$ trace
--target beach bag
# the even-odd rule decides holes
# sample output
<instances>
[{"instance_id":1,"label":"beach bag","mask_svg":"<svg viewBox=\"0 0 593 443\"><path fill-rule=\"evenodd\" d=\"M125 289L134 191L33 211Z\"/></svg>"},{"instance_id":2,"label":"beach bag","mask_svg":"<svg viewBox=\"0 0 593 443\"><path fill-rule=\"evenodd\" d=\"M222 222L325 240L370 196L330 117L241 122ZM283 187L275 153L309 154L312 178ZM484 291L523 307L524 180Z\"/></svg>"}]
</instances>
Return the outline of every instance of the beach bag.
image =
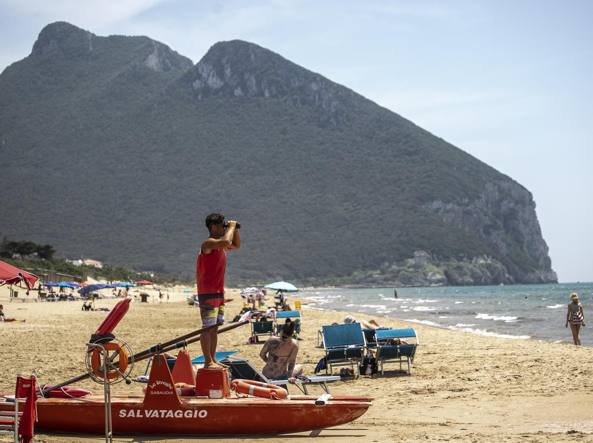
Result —
<instances>
[{"instance_id":1,"label":"beach bag","mask_svg":"<svg viewBox=\"0 0 593 443\"><path fill-rule=\"evenodd\" d=\"M341 368L340 371L339 376L340 374L341 379L346 380L355 378L355 376L354 371L350 368Z\"/></svg>"},{"instance_id":2,"label":"beach bag","mask_svg":"<svg viewBox=\"0 0 593 443\"><path fill-rule=\"evenodd\" d=\"M363 375L372 375L378 372L378 365L376 359L376 358L367 356L363 359L361 364L360 367L360 373Z\"/></svg>"}]
</instances>

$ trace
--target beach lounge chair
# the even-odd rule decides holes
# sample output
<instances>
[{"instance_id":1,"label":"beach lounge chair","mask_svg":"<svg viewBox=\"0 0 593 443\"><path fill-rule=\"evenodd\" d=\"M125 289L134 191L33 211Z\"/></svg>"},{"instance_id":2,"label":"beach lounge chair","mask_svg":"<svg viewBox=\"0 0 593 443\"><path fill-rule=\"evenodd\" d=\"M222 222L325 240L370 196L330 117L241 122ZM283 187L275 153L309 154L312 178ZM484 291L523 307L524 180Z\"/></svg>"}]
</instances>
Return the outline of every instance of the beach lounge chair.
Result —
<instances>
[{"instance_id":1,"label":"beach lounge chair","mask_svg":"<svg viewBox=\"0 0 593 443\"><path fill-rule=\"evenodd\" d=\"M377 344L376 338L375 329L363 329L364 337L365 335L366 344L367 348L372 349L372 348L376 348Z\"/></svg>"},{"instance_id":2,"label":"beach lounge chair","mask_svg":"<svg viewBox=\"0 0 593 443\"><path fill-rule=\"evenodd\" d=\"M353 371L360 373L360 364L363 358L366 344L365 339L360 323L350 323L348 324L341 324L326 326L322 326L323 343L326 355L326 371L332 371L334 366L351 366ZM353 370L356 364L356 371Z\"/></svg>"},{"instance_id":3,"label":"beach lounge chair","mask_svg":"<svg viewBox=\"0 0 593 443\"><path fill-rule=\"evenodd\" d=\"M290 319L296 322L295 328L295 332L297 335L301 333L300 318L301 316L300 311L294 310L290 311L277 311L275 318L275 332L277 336L282 330L284 323L286 319Z\"/></svg>"},{"instance_id":4,"label":"beach lounge chair","mask_svg":"<svg viewBox=\"0 0 593 443\"><path fill-rule=\"evenodd\" d=\"M275 324L273 320L267 320L259 321L261 320L251 321L251 333L252 337L255 337L255 342L259 342L258 337L264 335L271 337L274 332L274 326Z\"/></svg>"},{"instance_id":5,"label":"beach lounge chair","mask_svg":"<svg viewBox=\"0 0 593 443\"><path fill-rule=\"evenodd\" d=\"M244 379L253 380L276 385L286 388L293 385L286 380L271 380L266 377L252 365L248 360L231 358L220 361L228 366L231 374L231 379ZM341 380L339 376L305 376L297 378L295 384L304 394L308 395L308 385L317 385L327 393L329 393L329 389L327 383Z\"/></svg>"},{"instance_id":6,"label":"beach lounge chair","mask_svg":"<svg viewBox=\"0 0 593 443\"><path fill-rule=\"evenodd\" d=\"M384 362L399 362L401 372L402 368L402 363L407 363L407 373L411 375L411 368L419 341L416 332L413 328L406 328L402 329L377 329L375 332L377 343L376 359L380 366L381 374L384 374ZM407 343L413 339L414 343ZM407 341L404 344L403 340ZM396 342L403 341L400 343Z\"/></svg>"}]
</instances>

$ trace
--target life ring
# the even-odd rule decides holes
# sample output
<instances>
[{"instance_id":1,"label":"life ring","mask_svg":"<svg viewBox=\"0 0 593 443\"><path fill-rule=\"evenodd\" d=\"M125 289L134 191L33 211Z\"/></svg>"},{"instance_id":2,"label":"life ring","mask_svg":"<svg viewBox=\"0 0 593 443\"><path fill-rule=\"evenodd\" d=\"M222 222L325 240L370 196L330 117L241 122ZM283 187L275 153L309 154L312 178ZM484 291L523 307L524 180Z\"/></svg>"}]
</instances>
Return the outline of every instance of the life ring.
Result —
<instances>
[{"instance_id":1,"label":"life ring","mask_svg":"<svg viewBox=\"0 0 593 443\"><path fill-rule=\"evenodd\" d=\"M128 354L124 346L122 346L114 342L111 342L100 345L107 351L117 351L118 355L118 360L115 365L113 364L108 364L107 373L107 379L112 380L117 378L123 375L128 367ZM105 376L102 358L102 348L97 346L91 352L91 367L94 375L100 378L104 378Z\"/></svg>"},{"instance_id":2,"label":"life ring","mask_svg":"<svg viewBox=\"0 0 593 443\"><path fill-rule=\"evenodd\" d=\"M232 382L232 387L236 392L255 396L265 398L279 400L285 399L289 396L287 390L278 386L273 384L269 384L252 380L237 379Z\"/></svg>"}]
</instances>

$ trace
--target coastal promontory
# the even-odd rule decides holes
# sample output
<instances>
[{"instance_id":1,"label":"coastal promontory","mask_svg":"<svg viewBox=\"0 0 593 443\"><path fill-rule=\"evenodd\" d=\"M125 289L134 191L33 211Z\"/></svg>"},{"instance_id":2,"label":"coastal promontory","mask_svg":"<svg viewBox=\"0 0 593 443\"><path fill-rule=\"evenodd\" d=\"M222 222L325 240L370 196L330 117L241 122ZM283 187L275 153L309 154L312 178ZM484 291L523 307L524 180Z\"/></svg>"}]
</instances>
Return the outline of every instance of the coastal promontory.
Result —
<instances>
[{"instance_id":1,"label":"coastal promontory","mask_svg":"<svg viewBox=\"0 0 593 443\"><path fill-rule=\"evenodd\" d=\"M556 278L538 220L533 196L521 184L403 117L330 80L253 43L238 40L215 43L197 64L150 37L99 36L62 21L44 27L29 56L8 66L0 76L0 151L4 163L0 176L1 236L53 244L67 258L90 257L152 270L192 277L197 249L206 232L202 221L209 212L221 212L242 223L243 245L229 269L229 283L258 283L280 278L304 284L391 285L452 285L555 282Z\"/></svg>"}]
</instances>

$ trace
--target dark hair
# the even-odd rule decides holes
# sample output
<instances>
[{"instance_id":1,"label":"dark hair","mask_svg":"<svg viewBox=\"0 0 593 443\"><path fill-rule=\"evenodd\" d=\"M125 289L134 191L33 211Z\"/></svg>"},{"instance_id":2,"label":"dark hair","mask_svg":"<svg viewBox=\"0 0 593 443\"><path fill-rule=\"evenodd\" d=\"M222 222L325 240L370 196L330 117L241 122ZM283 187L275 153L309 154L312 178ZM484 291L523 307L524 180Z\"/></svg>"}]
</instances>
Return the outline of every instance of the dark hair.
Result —
<instances>
[{"instance_id":1,"label":"dark hair","mask_svg":"<svg viewBox=\"0 0 593 443\"><path fill-rule=\"evenodd\" d=\"M205 220L205 222L206 226L209 230L211 225L218 225L223 223L224 221L224 215L217 213L212 213L207 216Z\"/></svg>"},{"instance_id":2,"label":"dark hair","mask_svg":"<svg viewBox=\"0 0 593 443\"><path fill-rule=\"evenodd\" d=\"M284 325L283 324L282 335L283 335L290 338L294 335L295 327L296 326L295 322L291 321L290 319L286 319L286 321Z\"/></svg>"}]
</instances>

